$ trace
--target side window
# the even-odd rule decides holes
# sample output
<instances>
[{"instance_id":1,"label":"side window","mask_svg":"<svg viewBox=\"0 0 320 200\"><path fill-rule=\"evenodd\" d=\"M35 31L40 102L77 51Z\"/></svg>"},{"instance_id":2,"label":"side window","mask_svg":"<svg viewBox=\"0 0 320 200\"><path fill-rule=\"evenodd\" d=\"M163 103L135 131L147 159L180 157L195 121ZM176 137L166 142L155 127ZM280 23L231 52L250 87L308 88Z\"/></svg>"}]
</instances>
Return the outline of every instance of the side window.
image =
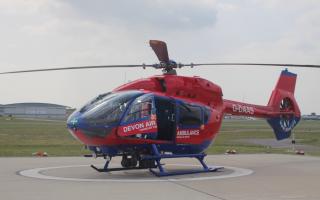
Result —
<instances>
[{"instance_id":1,"label":"side window","mask_svg":"<svg viewBox=\"0 0 320 200\"><path fill-rule=\"evenodd\" d=\"M150 117L152 110L152 97L148 95L146 98L145 96L139 97L132 103L130 108L123 120L123 122L127 123L128 122L133 122L145 119L147 119Z\"/></svg>"},{"instance_id":2,"label":"side window","mask_svg":"<svg viewBox=\"0 0 320 200\"><path fill-rule=\"evenodd\" d=\"M211 113L210 109L206 107L203 107L204 113L204 123L207 124L210 117L210 113Z\"/></svg>"},{"instance_id":3,"label":"side window","mask_svg":"<svg viewBox=\"0 0 320 200\"><path fill-rule=\"evenodd\" d=\"M200 126L202 123L202 112L201 107L193 105L181 103L178 107L179 107L179 125L182 126Z\"/></svg>"}]
</instances>

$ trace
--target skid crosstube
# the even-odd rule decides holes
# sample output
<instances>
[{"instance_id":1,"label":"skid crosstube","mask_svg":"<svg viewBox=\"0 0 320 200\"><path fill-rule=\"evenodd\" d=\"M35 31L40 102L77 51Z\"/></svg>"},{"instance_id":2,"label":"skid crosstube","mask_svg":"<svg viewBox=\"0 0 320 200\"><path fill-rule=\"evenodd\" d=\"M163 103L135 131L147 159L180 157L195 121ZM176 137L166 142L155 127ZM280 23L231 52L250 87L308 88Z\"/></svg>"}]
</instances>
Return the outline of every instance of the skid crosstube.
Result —
<instances>
[{"instance_id":1,"label":"skid crosstube","mask_svg":"<svg viewBox=\"0 0 320 200\"><path fill-rule=\"evenodd\" d=\"M198 154L161 154L155 144L151 144L153 155L149 155L143 156L142 155L141 160L154 160L156 163L155 167L149 168L138 167L122 168L109 168L109 164L111 160L111 159L107 160L103 168L98 168L93 165L91 165L92 168L99 172L105 172L120 171L129 170L148 169L154 175L158 177L168 176L181 175L200 173L216 172L220 169L223 169L223 167L208 167L204 161L206 154L202 153ZM201 169L195 170L191 170L185 171L187 170L176 171L170 172L166 170L165 169L161 163L161 159L174 158L187 158L196 158L201 164L203 168ZM154 168L158 168L158 170L154 170Z\"/></svg>"}]
</instances>

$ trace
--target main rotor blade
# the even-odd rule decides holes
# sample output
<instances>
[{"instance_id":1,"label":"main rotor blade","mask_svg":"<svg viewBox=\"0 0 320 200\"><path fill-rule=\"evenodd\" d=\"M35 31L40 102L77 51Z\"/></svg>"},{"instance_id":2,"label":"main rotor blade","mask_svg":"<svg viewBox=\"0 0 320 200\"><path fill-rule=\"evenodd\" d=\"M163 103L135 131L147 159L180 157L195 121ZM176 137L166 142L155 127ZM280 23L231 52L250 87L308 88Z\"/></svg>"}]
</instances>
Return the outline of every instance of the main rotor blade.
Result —
<instances>
[{"instance_id":1,"label":"main rotor blade","mask_svg":"<svg viewBox=\"0 0 320 200\"><path fill-rule=\"evenodd\" d=\"M320 65L316 65L302 64L288 64L270 63L206 63L196 64L190 63L192 64L184 64L181 66L192 66L190 67L197 66L224 66L228 65L241 66L274 66L289 67L293 67L310 68L320 68Z\"/></svg>"},{"instance_id":2,"label":"main rotor blade","mask_svg":"<svg viewBox=\"0 0 320 200\"><path fill-rule=\"evenodd\" d=\"M5 74L25 73L32 72L56 71L68 70L89 69L110 68L129 68L138 67L147 68L145 67L159 68L157 64L151 65L140 64L138 65L108 65L88 66L69 67L57 68L50 68L38 69L24 70L12 71L4 72L0 72L0 75ZM234 66L273 66L290 67L311 68L320 68L320 65L291 64L265 63L204 63L196 64L190 63L192 64L179 64L178 68L188 66L192 67L197 66L229 66L227 65Z\"/></svg>"},{"instance_id":3,"label":"main rotor blade","mask_svg":"<svg viewBox=\"0 0 320 200\"><path fill-rule=\"evenodd\" d=\"M169 57L166 43L162 41L156 40L150 40L149 43L151 47L157 56L160 62L169 63Z\"/></svg>"},{"instance_id":4,"label":"main rotor blade","mask_svg":"<svg viewBox=\"0 0 320 200\"><path fill-rule=\"evenodd\" d=\"M144 67L142 68L149 67L153 67L153 65L147 65L141 64L139 65L108 65L90 66L84 66L72 67L54 68L35 69L27 70L12 71L6 72L1 72L0 75L3 74L9 74L20 73L37 72L51 71L68 70L88 69L92 69L107 68L125 68L140 67Z\"/></svg>"}]
</instances>

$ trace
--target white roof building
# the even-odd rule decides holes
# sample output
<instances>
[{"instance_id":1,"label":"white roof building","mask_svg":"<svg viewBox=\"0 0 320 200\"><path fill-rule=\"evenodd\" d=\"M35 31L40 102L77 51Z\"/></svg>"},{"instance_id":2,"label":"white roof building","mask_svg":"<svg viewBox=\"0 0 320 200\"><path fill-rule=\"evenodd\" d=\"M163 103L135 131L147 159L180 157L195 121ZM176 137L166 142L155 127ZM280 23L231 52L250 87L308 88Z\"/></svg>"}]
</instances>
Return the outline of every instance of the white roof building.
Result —
<instances>
[{"instance_id":1,"label":"white roof building","mask_svg":"<svg viewBox=\"0 0 320 200\"><path fill-rule=\"evenodd\" d=\"M17 117L24 118L36 118L55 119L66 119L66 111L67 107L62 105L53 104L45 103L14 103L16 104L12 104L2 105L0 107L0 115Z\"/></svg>"}]
</instances>

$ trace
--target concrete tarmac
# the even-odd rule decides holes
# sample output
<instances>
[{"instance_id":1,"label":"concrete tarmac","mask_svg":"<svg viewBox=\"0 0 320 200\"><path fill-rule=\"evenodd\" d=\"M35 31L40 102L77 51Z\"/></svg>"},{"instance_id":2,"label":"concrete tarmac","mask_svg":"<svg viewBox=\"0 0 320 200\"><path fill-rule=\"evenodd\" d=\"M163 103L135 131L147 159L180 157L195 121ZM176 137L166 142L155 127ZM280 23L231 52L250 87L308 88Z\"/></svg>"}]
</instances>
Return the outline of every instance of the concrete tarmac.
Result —
<instances>
[{"instance_id":1,"label":"concrete tarmac","mask_svg":"<svg viewBox=\"0 0 320 200\"><path fill-rule=\"evenodd\" d=\"M240 200L261 200L270 199L290 200L297 199L316 200L320 199L320 158L314 157L294 155L255 154L251 155L219 155L207 156L206 160L209 165L226 166L218 172L176 176L163 178L154 177L148 170L137 170L122 172L98 173L88 166L93 163L100 166L104 163L103 159L97 159L77 157L21 158L0 158L0 199L7 200L16 200L20 199L29 200L74 199L78 200L99 199L124 199L137 200L150 199L154 200L161 199L187 199ZM195 159L167 159L163 161L170 170L195 168L198 163ZM120 159L112 159L112 166L119 166Z\"/></svg>"}]
</instances>

